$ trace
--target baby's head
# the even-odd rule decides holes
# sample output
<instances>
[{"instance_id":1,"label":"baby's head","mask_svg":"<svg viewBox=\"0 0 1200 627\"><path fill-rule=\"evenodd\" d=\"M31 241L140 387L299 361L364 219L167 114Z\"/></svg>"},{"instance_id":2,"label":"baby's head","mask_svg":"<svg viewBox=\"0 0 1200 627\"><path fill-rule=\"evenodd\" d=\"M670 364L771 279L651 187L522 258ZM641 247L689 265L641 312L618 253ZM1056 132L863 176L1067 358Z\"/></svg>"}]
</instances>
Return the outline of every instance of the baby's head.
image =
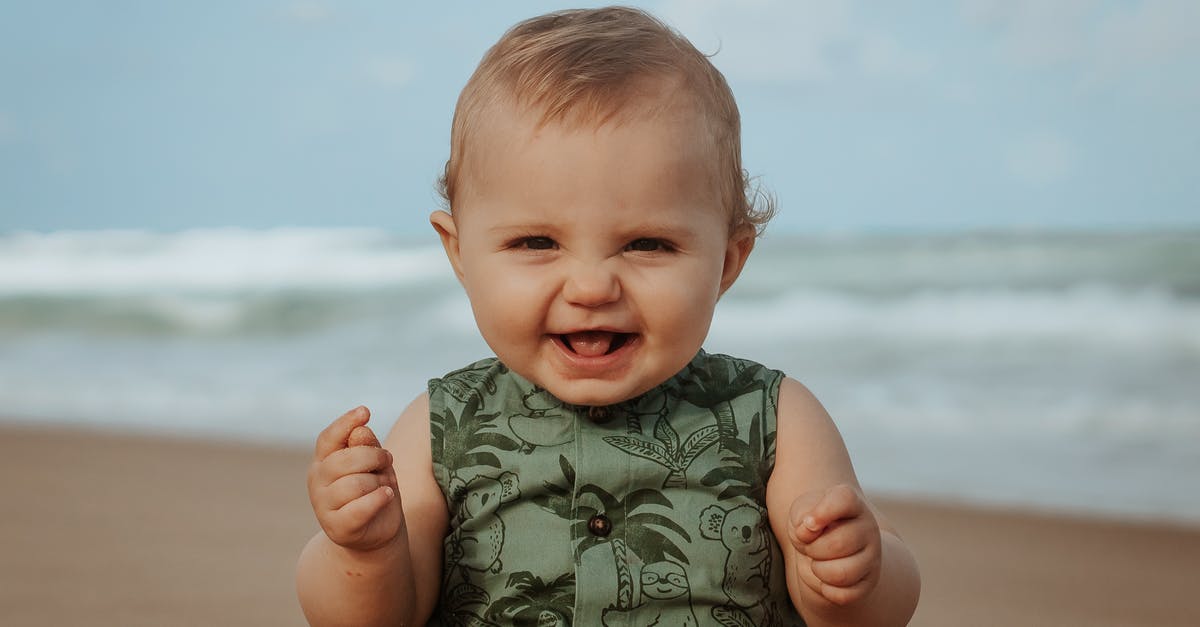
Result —
<instances>
[{"instance_id":1,"label":"baby's head","mask_svg":"<svg viewBox=\"0 0 1200 627\"><path fill-rule=\"evenodd\" d=\"M452 214L460 191L466 184L481 146L474 140L501 110L519 110L530 116L534 125L559 124L574 127L597 127L639 116L652 116L663 108L685 104L699 117L712 160L713 174L722 205L728 211L731 234L750 227L758 233L775 211L770 198L753 188L741 160L740 116L733 94L719 70L684 37L654 17L638 9L623 7L561 11L525 20L508 30L487 53L459 96L452 125L450 157L437 187Z\"/></svg>"},{"instance_id":2,"label":"baby's head","mask_svg":"<svg viewBox=\"0 0 1200 627\"><path fill-rule=\"evenodd\" d=\"M689 42L653 18L635 9L610 8L559 13L528 20L511 29L487 54L460 97L453 124L450 156L442 186L451 213L436 211L430 218L468 295L482 337L508 367L571 405L607 405L632 398L671 378L695 356L707 334L718 298L736 279L770 210L756 210L747 199L747 181L741 169L739 115L731 93L720 73Z\"/></svg>"}]
</instances>

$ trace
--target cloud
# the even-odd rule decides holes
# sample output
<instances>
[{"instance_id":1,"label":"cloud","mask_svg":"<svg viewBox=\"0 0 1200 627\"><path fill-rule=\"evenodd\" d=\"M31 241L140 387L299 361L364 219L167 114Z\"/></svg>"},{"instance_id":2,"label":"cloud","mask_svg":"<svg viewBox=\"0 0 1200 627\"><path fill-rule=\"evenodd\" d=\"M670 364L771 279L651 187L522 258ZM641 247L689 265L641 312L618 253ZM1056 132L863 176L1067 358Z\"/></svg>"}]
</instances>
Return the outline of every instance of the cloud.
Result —
<instances>
[{"instance_id":1,"label":"cloud","mask_svg":"<svg viewBox=\"0 0 1200 627\"><path fill-rule=\"evenodd\" d=\"M1156 74L1155 83L1176 81L1186 75L1173 72L1193 72L1200 63L1200 37L1196 36L1196 24L1200 22L1200 3L1193 0L1162 0L1145 2L1115 3L1096 0L964 0L961 10L968 21L994 33L999 58L1019 67L1067 70L1075 73L1080 85L1087 87L1112 87L1130 80L1144 80L1146 72Z\"/></svg>"},{"instance_id":2,"label":"cloud","mask_svg":"<svg viewBox=\"0 0 1200 627\"><path fill-rule=\"evenodd\" d=\"M367 60L363 63L362 70L363 75L371 82L376 85L393 89L402 87L408 84L416 74L416 65L408 59L399 57L376 57Z\"/></svg>"},{"instance_id":3,"label":"cloud","mask_svg":"<svg viewBox=\"0 0 1200 627\"><path fill-rule=\"evenodd\" d=\"M326 22L332 19L334 14L333 9L327 4L316 1L302 1L292 3L282 9L281 16L287 20L305 24L314 24Z\"/></svg>"},{"instance_id":4,"label":"cloud","mask_svg":"<svg viewBox=\"0 0 1200 627\"><path fill-rule=\"evenodd\" d=\"M906 47L890 34L869 28L856 19L856 3L845 0L757 0L741 2L730 0L665 0L655 12L677 28L704 52L719 52L713 60L728 76L760 82L792 82L825 80L850 73L878 78L910 78L928 73L933 65L930 58Z\"/></svg>"},{"instance_id":5,"label":"cloud","mask_svg":"<svg viewBox=\"0 0 1200 627\"><path fill-rule=\"evenodd\" d=\"M1048 185L1067 178L1072 172L1075 166L1077 151L1071 142L1056 132L1043 131L1030 133L1014 141L1008 148L1005 161L1009 172L1017 180L1027 185L1038 186Z\"/></svg>"},{"instance_id":6,"label":"cloud","mask_svg":"<svg viewBox=\"0 0 1200 627\"><path fill-rule=\"evenodd\" d=\"M902 78L915 78L928 75L933 71L933 62L929 57L904 47L888 34L867 33L862 39L859 52L859 62L864 73L872 76Z\"/></svg>"},{"instance_id":7,"label":"cloud","mask_svg":"<svg viewBox=\"0 0 1200 627\"><path fill-rule=\"evenodd\" d=\"M1097 11L1099 3L1095 0L1057 0L1048 2L1036 0L965 0L962 5L963 12L970 22L982 26L998 35L1001 56L1012 62L1025 65L1051 65L1076 61L1084 56L1088 47L1086 22L1089 15Z\"/></svg>"}]
</instances>

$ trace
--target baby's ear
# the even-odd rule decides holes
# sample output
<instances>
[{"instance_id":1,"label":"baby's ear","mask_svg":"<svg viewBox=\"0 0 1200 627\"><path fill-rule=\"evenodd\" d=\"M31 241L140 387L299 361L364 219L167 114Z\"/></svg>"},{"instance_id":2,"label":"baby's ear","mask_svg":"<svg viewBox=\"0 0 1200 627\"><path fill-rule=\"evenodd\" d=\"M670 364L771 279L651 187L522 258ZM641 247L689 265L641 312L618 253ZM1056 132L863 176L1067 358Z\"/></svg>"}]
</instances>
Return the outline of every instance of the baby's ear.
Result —
<instances>
[{"instance_id":1,"label":"baby's ear","mask_svg":"<svg viewBox=\"0 0 1200 627\"><path fill-rule=\"evenodd\" d=\"M439 235L446 254L460 283L463 281L463 275L457 227L451 214L443 210L436 210L430 216L430 222Z\"/></svg>"},{"instance_id":2,"label":"baby's ear","mask_svg":"<svg viewBox=\"0 0 1200 627\"><path fill-rule=\"evenodd\" d=\"M724 261L720 286L721 295L736 281L750 254L754 247L757 233L753 225L747 225L740 228L731 234L727 244Z\"/></svg>"}]
</instances>

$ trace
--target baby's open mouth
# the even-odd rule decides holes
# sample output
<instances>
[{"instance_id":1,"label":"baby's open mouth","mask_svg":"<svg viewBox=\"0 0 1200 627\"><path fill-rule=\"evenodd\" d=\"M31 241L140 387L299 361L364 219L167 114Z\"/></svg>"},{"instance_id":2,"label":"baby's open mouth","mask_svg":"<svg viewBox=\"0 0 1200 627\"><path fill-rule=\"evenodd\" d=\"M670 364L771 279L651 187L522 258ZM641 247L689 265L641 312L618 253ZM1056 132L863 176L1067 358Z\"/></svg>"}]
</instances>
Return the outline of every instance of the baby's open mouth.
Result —
<instances>
[{"instance_id":1,"label":"baby's open mouth","mask_svg":"<svg viewBox=\"0 0 1200 627\"><path fill-rule=\"evenodd\" d=\"M560 335L559 339L568 350L585 357L596 357L609 354L617 350L629 340L631 334L618 332L600 331L585 331Z\"/></svg>"}]
</instances>

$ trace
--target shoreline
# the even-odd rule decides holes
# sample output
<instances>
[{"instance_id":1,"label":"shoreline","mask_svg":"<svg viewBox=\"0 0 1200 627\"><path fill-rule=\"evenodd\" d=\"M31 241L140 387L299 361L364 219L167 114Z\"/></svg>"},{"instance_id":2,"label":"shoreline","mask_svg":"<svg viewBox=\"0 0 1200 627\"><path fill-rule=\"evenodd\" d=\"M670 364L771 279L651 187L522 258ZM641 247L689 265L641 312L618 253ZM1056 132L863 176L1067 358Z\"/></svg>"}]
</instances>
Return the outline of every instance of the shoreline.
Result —
<instances>
[{"instance_id":1,"label":"shoreline","mask_svg":"<svg viewBox=\"0 0 1200 627\"><path fill-rule=\"evenodd\" d=\"M63 427L0 424L0 495L0 533L6 540L5 560L0 560L0 624L39 625L82 624L124 626L175 624L305 625L293 592L293 570L300 548L317 529L303 485L309 454L306 448ZM913 625L933 626L1029 624L1163 626L1200 624L1200 597L1194 592L1195 570L1200 564L1200 527L1161 521L1135 521L1080 514L970 506L888 496L874 500L914 549L922 570L923 594Z\"/></svg>"}]
</instances>

